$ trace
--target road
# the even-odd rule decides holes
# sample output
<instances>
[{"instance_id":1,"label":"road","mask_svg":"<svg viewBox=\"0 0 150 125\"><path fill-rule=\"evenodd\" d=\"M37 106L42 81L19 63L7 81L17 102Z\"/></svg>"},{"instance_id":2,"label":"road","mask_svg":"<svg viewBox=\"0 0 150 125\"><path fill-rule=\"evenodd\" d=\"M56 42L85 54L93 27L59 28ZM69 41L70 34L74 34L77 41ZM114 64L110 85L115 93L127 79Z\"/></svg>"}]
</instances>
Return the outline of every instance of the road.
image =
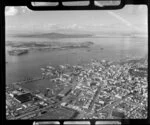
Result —
<instances>
[{"instance_id":1,"label":"road","mask_svg":"<svg viewBox=\"0 0 150 125\"><path fill-rule=\"evenodd\" d=\"M48 111L51 107L52 109L52 105L50 105L46 107L41 109L37 109L37 110L29 112L19 116L18 116L13 119L20 119L26 116L34 114L37 114L43 111ZM60 105L62 101L57 101L57 104L56 102L55 107L60 106ZM76 81L72 86L73 89L76 87L77 83Z\"/></svg>"},{"instance_id":2,"label":"road","mask_svg":"<svg viewBox=\"0 0 150 125\"><path fill-rule=\"evenodd\" d=\"M98 112L102 112L107 111L109 115L108 116L107 118L110 118L111 117L111 113L113 108L118 105L122 102L124 102L125 99L131 96L131 94L129 94L127 95L121 99L119 99L115 101L110 104L109 104L104 107L103 107L99 110L98 111Z\"/></svg>"},{"instance_id":3,"label":"road","mask_svg":"<svg viewBox=\"0 0 150 125\"><path fill-rule=\"evenodd\" d=\"M46 111L51 108L51 104L50 106L48 106L44 108L33 111L26 113L22 115L18 116L12 119L20 119L25 117L29 115L36 114L40 113L38 112Z\"/></svg>"},{"instance_id":4,"label":"road","mask_svg":"<svg viewBox=\"0 0 150 125\"><path fill-rule=\"evenodd\" d=\"M96 91L90 104L88 110L91 111L97 97L103 88L104 86L103 82L102 84L99 85L97 91Z\"/></svg>"},{"instance_id":5,"label":"road","mask_svg":"<svg viewBox=\"0 0 150 125\"><path fill-rule=\"evenodd\" d=\"M128 111L126 114L127 116L134 113L135 110L139 108L142 108L144 106L140 103L127 102L127 103L131 103L129 104L134 106L132 110Z\"/></svg>"}]
</instances>

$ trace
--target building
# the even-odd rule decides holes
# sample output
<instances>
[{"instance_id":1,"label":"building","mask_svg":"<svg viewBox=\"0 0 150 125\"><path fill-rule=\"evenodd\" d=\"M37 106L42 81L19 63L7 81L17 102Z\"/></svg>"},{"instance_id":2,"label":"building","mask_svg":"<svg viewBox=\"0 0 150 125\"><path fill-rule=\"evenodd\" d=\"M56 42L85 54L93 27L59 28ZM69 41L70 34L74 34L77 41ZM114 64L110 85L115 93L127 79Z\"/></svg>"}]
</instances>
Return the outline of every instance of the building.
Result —
<instances>
[{"instance_id":1,"label":"building","mask_svg":"<svg viewBox=\"0 0 150 125\"><path fill-rule=\"evenodd\" d=\"M115 97L121 99L122 97L120 95L116 94Z\"/></svg>"},{"instance_id":2,"label":"building","mask_svg":"<svg viewBox=\"0 0 150 125\"><path fill-rule=\"evenodd\" d=\"M44 94L45 97L47 97L49 93L50 89L51 88L46 88Z\"/></svg>"},{"instance_id":3,"label":"building","mask_svg":"<svg viewBox=\"0 0 150 125\"><path fill-rule=\"evenodd\" d=\"M112 116L116 118L120 118L121 119L125 117L125 115L123 111L114 110L112 113Z\"/></svg>"},{"instance_id":4,"label":"building","mask_svg":"<svg viewBox=\"0 0 150 125\"><path fill-rule=\"evenodd\" d=\"M70 87L68 87L66 88L59 93L59 96L63 97L66 96L71 92L72 88Z\"/></svg>"},{"instance_id":5,"label":"building","mask_svg":"<svg viewBox=\"0 0 150 125\"><path fill-rule=\"evenodd\" d=\"M15 94L14 96L19 103L25 103L31 101L32 101L33 97L34 96L30 93L26 93L19 95Z\"/></svg>"}]
</instances>

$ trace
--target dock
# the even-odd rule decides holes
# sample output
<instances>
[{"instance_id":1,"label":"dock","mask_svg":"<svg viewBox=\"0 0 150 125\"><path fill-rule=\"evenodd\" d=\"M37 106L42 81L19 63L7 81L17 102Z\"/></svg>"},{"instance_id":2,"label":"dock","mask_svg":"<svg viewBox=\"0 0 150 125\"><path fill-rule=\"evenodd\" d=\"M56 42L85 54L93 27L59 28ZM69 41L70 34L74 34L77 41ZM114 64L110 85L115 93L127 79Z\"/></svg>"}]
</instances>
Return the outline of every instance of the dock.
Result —
<instances>
[{"instance_id":1,"label":"dock","mask_svg":"<svg viewBox=\"0 0 150 125\"><path fill-rule=\"evenodd\" d=\"M17 82L11 83L14 84L23 84L36 81L46 79L46 77L35 77L35 78L24 80Z\"/></svg>"}]
</instances>

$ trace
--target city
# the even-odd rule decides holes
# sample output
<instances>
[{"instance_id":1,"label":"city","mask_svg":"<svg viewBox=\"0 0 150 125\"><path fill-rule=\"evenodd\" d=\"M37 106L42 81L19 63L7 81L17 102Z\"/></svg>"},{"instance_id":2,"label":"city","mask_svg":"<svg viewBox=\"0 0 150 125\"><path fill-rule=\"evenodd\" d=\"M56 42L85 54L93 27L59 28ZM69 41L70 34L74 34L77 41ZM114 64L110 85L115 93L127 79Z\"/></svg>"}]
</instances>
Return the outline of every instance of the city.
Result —
<instances>
[{"instance_id":1,"label":"city","mask_svg":"<svg viewBox=\"0 0 150 125\"><path fill-rule=\"evenodd\" d=\"M46 66L45 68L41 68L41 77L33 79L34 80L39 80L48 79L51 83L55 84L55 87L49 88L45 88L45 92L43 93L39 91L32 91L22 87L22 84L30 84L31 81L32 83L32 79L27 80L22 82L18 82L6 85L6 119L146 119L147 117L148 103L147 105L148 91L148 85L147 76L148 62L147 58L142 59L129 59L125 61L115 62L110 61L106 60L92 60L88 64L76 65L72 65L66 64L55 67L51 66Z\"/></svg>"}]
</instances>

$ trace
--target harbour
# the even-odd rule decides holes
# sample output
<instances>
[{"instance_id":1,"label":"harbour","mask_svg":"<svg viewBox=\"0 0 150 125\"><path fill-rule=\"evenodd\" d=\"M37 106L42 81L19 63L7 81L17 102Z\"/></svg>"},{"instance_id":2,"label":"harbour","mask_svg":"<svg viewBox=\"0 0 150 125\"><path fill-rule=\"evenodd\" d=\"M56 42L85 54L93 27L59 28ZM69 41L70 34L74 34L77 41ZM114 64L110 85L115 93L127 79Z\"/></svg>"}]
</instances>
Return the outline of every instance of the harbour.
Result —
<instances>
[{"instance_id":1,"label":"harbour","mask_svg":"<svg viewBox=\"0 0 150 125\"><path fill-rule=\"evenodd\" d=\"M90 52L85 49L75 49L71 50L51 51L40 52L42 51L30 52L29 54L25 54L21 56L10 56L6 51L6 61L8 62L6 68L6 83L9 84L13 83L17 81L20 81L26 77L37 77L41 75L41 71L40 68L50 64L55 67L55 66L59 65L68 64L74 65L78 64L82 64L90 62L91 59L106 59L114 61L115 60L121 60L119 59L124 58L127 56L132 56L136 57L137 56L142 57L146 55L147 51L147 43L146 38L131 38L133 39L124 38L124 42L121 42L122 38L111 38L113 39L107 38L89 38L87 39L84 38L80 39L65 39L61 41L64 42L69 42L67 41L75 42L82 42L88 40L93 41L94 43L93 47L89 48ZM98 49L101 47L105 48L102 50ZM107 42L109 42L109 45L107 45ZM130 48L126 47L130 45ZM9 46L7 50L10 50ZM135 42L130 42L133 41Z\"/></svg>"}]
</instances>

